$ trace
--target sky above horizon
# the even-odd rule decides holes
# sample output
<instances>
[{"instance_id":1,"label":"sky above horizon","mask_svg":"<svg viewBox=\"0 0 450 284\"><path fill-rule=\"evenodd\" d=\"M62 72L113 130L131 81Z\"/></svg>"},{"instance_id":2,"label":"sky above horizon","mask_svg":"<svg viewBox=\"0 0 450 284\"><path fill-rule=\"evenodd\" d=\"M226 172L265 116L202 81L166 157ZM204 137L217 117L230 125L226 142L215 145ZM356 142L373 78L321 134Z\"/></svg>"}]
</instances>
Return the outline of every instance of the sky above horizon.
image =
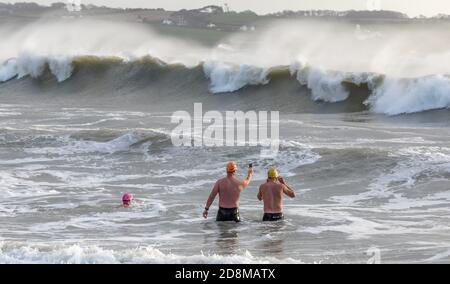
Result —
<instances>
[{"instance_id":1,"label":"sky above horizon","mask_svg":"<svg viewBox=\"0 0 450 284\"><path fill-rule=\"evenodd\" d=\"M89 4L102 5L111 7L148 8L163 8L168 10L192 9L210 5L217 5L221 6L227 3L231 10L237 11L250 10L254 11L260 14L272 13L284 10L306 10L315 9L340 10L390 10L403 12L411 16L425 15L426 16L433 16L441 13L446 14L450 14L450 1L446 0L345 0L58 0L37 0L33 1L19 0L0 0L0 2L34 2L45 5L49 5L55 2L80 2L83 4Z\"/></svg>"}]
</instances>

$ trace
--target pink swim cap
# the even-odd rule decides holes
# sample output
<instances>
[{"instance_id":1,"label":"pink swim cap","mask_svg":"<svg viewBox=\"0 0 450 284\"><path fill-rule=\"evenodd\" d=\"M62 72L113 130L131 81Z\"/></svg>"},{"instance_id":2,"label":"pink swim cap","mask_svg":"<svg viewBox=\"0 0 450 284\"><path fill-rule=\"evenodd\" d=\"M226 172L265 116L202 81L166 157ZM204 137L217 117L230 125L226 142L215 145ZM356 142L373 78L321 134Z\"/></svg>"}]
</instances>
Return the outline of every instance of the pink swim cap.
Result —
<instances>
[{"instance_id":1,"label":"pink swim cap","mask_svg":"<svg viewBox=\"0 0 450 284\"><path fill-rule=\"evenodd\" d=\"M128 205L132 202L134 198L132 194L130 193L125 193L122 198L123 204Z\"/></svg>"}]
</instances>

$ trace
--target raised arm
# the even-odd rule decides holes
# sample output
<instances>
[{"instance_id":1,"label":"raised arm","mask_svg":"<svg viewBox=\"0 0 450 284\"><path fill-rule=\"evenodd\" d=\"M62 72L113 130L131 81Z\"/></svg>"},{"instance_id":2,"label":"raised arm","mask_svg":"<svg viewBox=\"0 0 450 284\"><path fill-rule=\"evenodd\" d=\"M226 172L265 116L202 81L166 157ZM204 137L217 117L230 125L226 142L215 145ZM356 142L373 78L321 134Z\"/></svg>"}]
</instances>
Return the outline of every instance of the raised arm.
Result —
<instances>
[{"instance_id":1,"label":"raised arm","mask_svg":"<svg viewBox=\"0 0 450 284\"><path fill-rule=\"evenodd\" d=\"M253 174L254 172L252 168L249 168L248 170L248 174L246 178L247 179L245 179L240 182L241 190L242 190L248 186L251 182L253 177Z\"/></svg>"},{"instance_id":2,"label":"raised arm","mask_svg":"<svg viewBox=\"0 0 450 284\"><path fill-rule=\"evenodd\" d=\"M206 219L208 216L208 212L210 207L214 201L216 197L219 192L219 182L217 181L212 190L207 201L204 212L203 213L203 217Z\"/></svg>"}]
</instances>

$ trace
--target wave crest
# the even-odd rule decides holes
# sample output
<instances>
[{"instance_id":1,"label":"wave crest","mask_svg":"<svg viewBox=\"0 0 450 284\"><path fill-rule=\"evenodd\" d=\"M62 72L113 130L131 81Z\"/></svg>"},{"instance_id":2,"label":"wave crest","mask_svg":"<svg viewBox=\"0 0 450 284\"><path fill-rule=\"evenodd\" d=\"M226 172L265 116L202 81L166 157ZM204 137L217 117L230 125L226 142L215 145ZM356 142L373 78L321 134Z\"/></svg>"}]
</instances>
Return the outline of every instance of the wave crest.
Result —
<instances>
[{"instance_id":1,"label":"wave crest","mask_svg":"<svg viewBox=\"0 0 450 284\"><path fill-rule=\"evenodd\" d=\"M373 94L366 103L370 106L372 111L391 115L395 115L405 113L412 113L435 109L450 108L450 77L441 75L434 75L422 78L406 79L397 79L387 78L378 86L373 90Z\"/></svg>"},{"instance_id":2,"label":"wave crest","mask_svg":"<svg viewBox=\"0 0 450 284\"><path fill-rule=\"evenodd\" d=\"M57 82L61 83L72 77L76 70L102 65L107 68L113 68L119 65L131 65L146 68L154 68L163 69L170 72L178 69L193 70L200 66L209 83L209 91L214 94L235 92L249 86L262 85L267 85L275 75L288 76L294 77L301 85L307 87L311 92L311 100L334 103L346 101L351 95L351 90L345 85L349 84L357 87L366 86L372 95L364 103L371 111L388 115L395 115L419 112L450 107L450 80L448 76L439 74L416 78L401 78L389 77L385 75L366 72L348 72L333 70L326 70L303 63L295 62L288 66L261 67L245 64L236 64L217 61L208 61L191 68L181 64L168 64L158 59L148 56L135 59L112 56L107 57L91 56L80 56L76 57L35 55L28 53L22 53L19 57L10 59L3 63L0 67L0 82L5 82L15 78L19 79L26 77L37 78L49 72L54 76Z\"/></svg>"}]
</instances>

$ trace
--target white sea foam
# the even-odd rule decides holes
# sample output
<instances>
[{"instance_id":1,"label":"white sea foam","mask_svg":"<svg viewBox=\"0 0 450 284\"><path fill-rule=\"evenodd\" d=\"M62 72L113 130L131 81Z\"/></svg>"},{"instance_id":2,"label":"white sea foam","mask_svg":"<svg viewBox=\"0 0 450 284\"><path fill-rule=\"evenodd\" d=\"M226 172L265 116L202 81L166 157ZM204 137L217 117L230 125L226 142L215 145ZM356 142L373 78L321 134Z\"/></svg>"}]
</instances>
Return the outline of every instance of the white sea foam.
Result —
<instances>
[{"instance_id":1,"label":"white sea foam","mask_svg":"<svg viewBox=\"0 0 450 284\"><path fill-rule=\"evenodd\" d=\"M338 72L325 72L319 69L312 69L307 72L298 72L297 80L302 83L306 83L307 87L312 90L312 96L313 100L317 101L318 100L328 102L338 102L343 101L347 99L349 95L349 91L345 89L342 83L344 79L343 74Z\"/></svg>"},{"instance_id":2,"label":"white sea foam","mask_svg":"<svg viewBox=\"0 0 450 284\"><path fill-rule=\"evenodd\" d=\"M271 257L256 257L247 251L239 255L233 255L225 256L214 254L206 254L200 253L196 255L185 256L162 252L162 251L150 246L146 246L123 249L115 249L103 248L98 246L68 245L49 245L20 243L0 242L0 263L27 263L50 264L101 264L135 263L158 264L263 264L286 263L301 263L301 261L290 258L281 260Z\"/></svg>"},{"instance_id":3,"label":"white sea foam","mask_svg":"<svg viewBox=\"0 0 450 284\"><path fill-rule=\"evenodd\" d=\"M377 208L359 208L354 206L348 207L340 205L333 205L323 204L319 206L315 204L311 205L285 208L286 214L312 218L318 220L315 226L302 226L298 228L298 232L314 234L315 235L327 232L337 232L345 234L348 239L356 240L357 239L369 239L375 236L402 235L427 234L432 235L437 235L446 234L447 228L438 222L430 220L426 221L423 220L424 211L420 211L417 217L410 217L406 220L404 215L399 215L398 219L391 211L386 211L389 217L382 218L379 214L384 210ZM355 212L365 212L372 213L365 217L359 214L355 214ZM376 219L369 216L378 216Z\"/></svg>"},{"instance_id":4,"label":"white sea foam","mask_svg":"<svg viewBox=\"0 0 450 284\"><path fill-rule=\"evenodd\" d=\"M392 115L396 115L404 113L412 113L435 109L446 108L450 108L450 79L448 76L436 75L426 77L413 79L397 79L389 78L385 79L381 85L376 87L372 96L368 99L367 103L374 112Z\"/></svg>"},{"instance_id":5,"label":"white sea foam","mask_svg":"<svg viewBox=\"0 0 450 284\"><path fill-rule=\"evenodd\" d=\"M344 71L325 71L317 68L303 67L303 64L295 63L290 68L292 74L296 74L297 79L302 85L306 85L312 91L312 99L333 103L347 100L350 94L343 84L345 82L351 83L356 85L367 84L372 94L366 102L370 109L374 112L390 115L394 115L419 112L430 110L450 107L450 77L442 75L434 75L426 77L414 78L407 78L403 79L394 77L385 77L372 73L342 72Z\"/></svg>"},{"instance_id":6,"label":"white sea foam","mask_svg":"<svg viewBox=\"0 0 450 284\"><path fill-rule=\"evenodd\" d=\"M16 166L24 164L28 164L26 165L37 163L43 163L52 161L56 161L55 159L47 158L41 157L43 158L38 158L26 157L28 158L23 158L8 160L4 160L0 161L0 165L12 165Z\"/></svg>"},{"instance_id":7,"label":"white sea foam","mask_svg":"<svg viewBox=\"0 0 450 284\"><path fill-rule=\"evenodd\" d=\"M23 52L16 57L7 61L0 67L0 82L5 82L15 77L22 78L28 76L35 78L41 77L48 66L50 71L56 78L60 82L64 81L71 77L73 68L71 58L66 56L50 56L34 54L33 52Z\"/></svg>"},{"instance_id":8,"label":"white sea foam","mask_svg":"<svg viewBox=\"0 0 450 284\"><path fill-rule=\"evenodd\" d=\"M366 102L373 112L391 115L420 112L430 110L450 107L450 77L442 75L434 75L426 77L410 78L403 79L394 77L389 77L373 73L361 72L346 72L345 70L335 71L310 66L304 63L294 62L289 67L291 74L295 75L300 84L308 87L311 91L313 100L332 103L345 101L349 98L350 92L343 83L349 83L359 86L366 83L372 94ZM220 62L206 62L204 66L204 72L210 80L210 89L211 93L233 92L249 85L264 85L269 83L268 76L275 66L268 68L261 68L244 64L238 65Z\"/></svg>"},{"instance_id":9,"label":"white sea foam","mask_svg":"<svg viewBox=\"0 0 450 284\"><path fill-rule=\"evenodd\" d=\"M1 65L0 66L0 82L4 82L9 80L17 76L18 72L17 67L17 63L16 59L12 59L5 62Z\"/></svg>"},{"instance_id":10,"label":"white sea foam","mask_svg":"<svg viewBox=\"0 0 450 284\"><path fill-rule=\"evenodd\" d=\"M162 201L152 199L151 201L146 201L141 204L137 203L133 207L121 210L122 209L115 209L115 211L98 213L94 212L80 216L68 218L62 221L57 221L45 223L40 223L29 227L29 230L33 232L60 231L68 230L69 227L74 227L93 230L94 229L104 228L106 229L124 227L136 226L140 220L158 217L163 213L167 211L167 209ZM149 225L145 223L140 225L145 226ZM159 236L161 240L165 237Z\"/></svg>"},{"instance_id":11,"label":"white sea foam","mask_svg":"<svg viewBox=\"0 0 450 284\"><path fill-rule=\"evenodd\" d=\"M297 141L281 141L280 145L281 147L277 155L272 158L263 158L258 154L250 155L245 157L245 160L252 161L255 163L258 168L263 169L262 171L257 171L254 176L256 180L264 180L267 178L266 174L266 170L275 165L279 171L283 176L287 177L295 175L295 169L307 165L312 164L319 160L321 156L310 149L305 145Z\"/></svg>"},{"instance_id":12,"label":"white sea foam","mask_svg":"<svg viewBox=\"0 0 450 284\"><path fill-rule=\"evenodd\" d=\"M72 63L72 59L70 57L62 56L52 57L48 62L48 65L50 70L52 74L54 74L58 81L59 82L65 81L71 77L73 69Z\"/></svg>"},{"instance_id":13,"label":"white sea foam","mask_svg":"<svg viewBox=\"0 0 450 284\"><path fill-rule=\"evenodd\" d=\"M450 250L446 250L431 257L423 261L426 262L435 262L444 260L448 260L448 259L450 256Z\"/></svg>"},{"instance_id":14,"label":"white sea foam","mask_svg":"<svg viewBox=\"0 0 450 284\"><path fill-rule=\"evenodd\" d=\"M53 189L50 184L43 182L36 182L30 179L32 175L28 172L17 171L13 170L0 170L0 187L2 190L2 194L0 200L16 197L22 198L40 196L57 195L60 193Z\"/></svg>"},{"instance_id":15,"label":"white sea foam","mask_svg":"<svg viewBox=\"0 0 450 284\"><path fill-rule=\"evenodd\" d=\"M396 166L381 175L370 183L367 191L361 193L356 195L346 196L336 196L331 198L332 201L336 201L342 204L353 204L356 202L371 200L375 198L381 199L386 198L391 201L385 207L391 209L400 209L442 204L442 198L427 200L432 197L425 197L421 200L410 199L406 198L402 195L402 190L406 190L412 188L422 181L427 179L431 176L439 177L450 173L450 149L443 147L419 147L408 147L391 154L392 157L400 159Z\"/></svg>"},{"instance_id":16,"label":"white sea foam","mask_svg":"<svg viewBox=\"0 0 450 284\"><path fill-rule=\"evenodd\" d=\"M36 78L42 75L45 70L46 64L47 64L47 60L45 56L26 52L24 52L17 57L18 78L22 78L26 76L31 76L32 78Z\"/></svg>"},{"instance_id":17,"label":"white sea foam","mask_svg":"<svg viewBox=\"0 0 450 284\"><path fill-rule=\"evenodd\" d=\"M267 78L269 71L268 69L260 68L254 66L242 64L243 65L237 65L228 63L211 61L203 64L204 73L210 80L210 92L215 93L234 92L248 85L263 85L269 82Z\"/></svg>"},{"instance_id":18,"label":"white sea foam","mask_svg":"<svg viewBox=\"0 0 450 284\"><path fill-rule=\"evenodd\" d=\"M443 147L409 147L399 151L398 153L394 153L393 155L402 159L395 168L391 170L389 174L384 174L374 181L370 186L372 192L376 194L377 197L388 197L395 193L391 190L399 188L410 188L415 185L419 180L431 175L440 175L444 173L450 173L450 149Z\"/></svg>"},{"instance_id":19,"label":"white sea foam","mask_svg":"<svg viewBox=\"0 0 450 284\"><path fill-rule=\"evenodd\" d=\"M0 204L0 217L11 217L20 216L29 213L33 213L37 212L37 209L26 205L6 204Z\"/></svg>"}]
</instances>

